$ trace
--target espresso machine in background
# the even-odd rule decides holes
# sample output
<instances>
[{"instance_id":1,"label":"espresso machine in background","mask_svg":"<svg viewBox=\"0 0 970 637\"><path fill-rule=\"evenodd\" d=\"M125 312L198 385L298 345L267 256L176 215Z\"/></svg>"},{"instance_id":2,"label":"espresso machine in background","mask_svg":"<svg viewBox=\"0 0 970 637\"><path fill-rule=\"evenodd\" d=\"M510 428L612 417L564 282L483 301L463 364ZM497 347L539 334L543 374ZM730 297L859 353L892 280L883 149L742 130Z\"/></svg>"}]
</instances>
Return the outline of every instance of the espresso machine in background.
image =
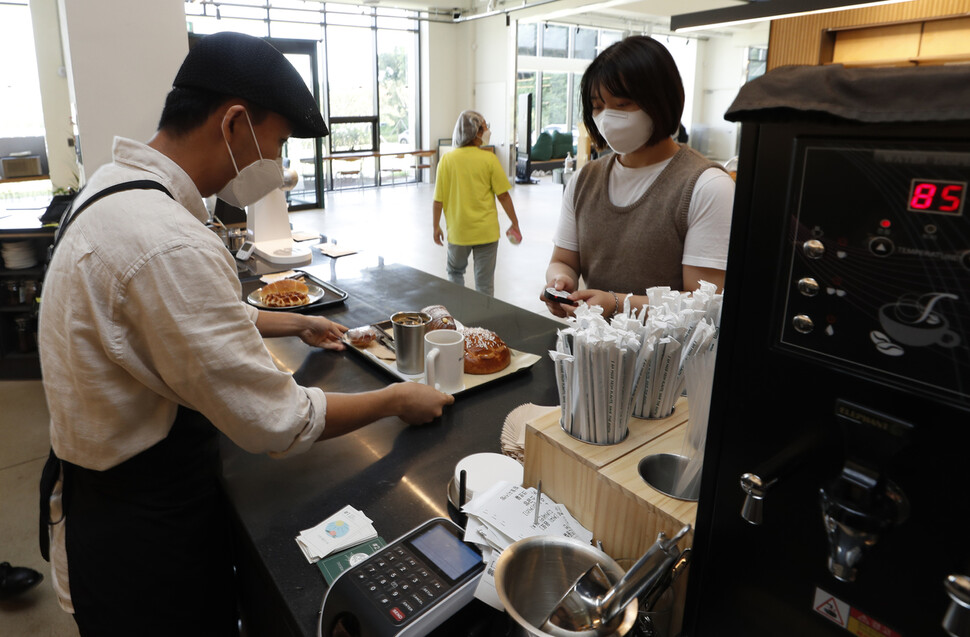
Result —
<instances>
[{"instance_id":1,"label":"espresso machine in background","mask_svg":"<svg viewBox=\"0 0 970 637\"><path fill-rule=\"evenodd\" d=\"M685 615L685 635L692 637L970 636L970 201L970 68L850 69L835 66L781 68L743 87L727 118L744 123L719 347Z\"/></svg>"}]
</instances>

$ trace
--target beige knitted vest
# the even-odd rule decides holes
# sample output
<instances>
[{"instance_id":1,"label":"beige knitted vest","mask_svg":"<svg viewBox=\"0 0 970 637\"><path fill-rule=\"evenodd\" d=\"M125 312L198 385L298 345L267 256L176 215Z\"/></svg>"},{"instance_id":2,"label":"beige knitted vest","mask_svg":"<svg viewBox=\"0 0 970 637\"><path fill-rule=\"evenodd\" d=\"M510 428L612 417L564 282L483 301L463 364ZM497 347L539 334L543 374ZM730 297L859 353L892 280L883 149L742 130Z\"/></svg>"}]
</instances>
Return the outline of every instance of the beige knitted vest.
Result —
<instances>
[{"instance_id":1,"label":"beige knitted vest","mask_svg":"<svg viewBox=\"0 0 970 637\"><path fill-rule=\"evenodd\" d=\"M721 167L687 146L682 146L647 191L630 206L616 206L611 203L608 194L609 175L617 158L615 154L591 162L578 174L574 201L580 257L580 272L588 288L627 293L643 294L646 288L665 285L678 290L683 289L682 261L689 209L694 187L699 176L710 167Z\"/></svg>"}]
</instances>

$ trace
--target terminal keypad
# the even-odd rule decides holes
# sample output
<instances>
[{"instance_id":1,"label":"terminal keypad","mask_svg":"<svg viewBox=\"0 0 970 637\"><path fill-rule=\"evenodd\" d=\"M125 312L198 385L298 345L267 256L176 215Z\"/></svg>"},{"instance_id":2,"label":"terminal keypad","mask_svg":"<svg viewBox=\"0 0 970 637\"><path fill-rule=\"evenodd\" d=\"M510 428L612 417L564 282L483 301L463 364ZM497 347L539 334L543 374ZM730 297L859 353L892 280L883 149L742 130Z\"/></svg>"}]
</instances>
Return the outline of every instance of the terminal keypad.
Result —
<instances>
[{"instance_id":1,"label":"terminal keypad","mask_svg":"<svg viewBox=\"0 0 970 637\"><path fill-rule=\"evenodd\" d=\"M354 573L354 578L357 584L395 624L402 624L419 612L445 592L445 588L440 578L433 569L429 568L423 559L403 545L396 545L378 554L363 568Z\"/></svg>"}]
</instances>

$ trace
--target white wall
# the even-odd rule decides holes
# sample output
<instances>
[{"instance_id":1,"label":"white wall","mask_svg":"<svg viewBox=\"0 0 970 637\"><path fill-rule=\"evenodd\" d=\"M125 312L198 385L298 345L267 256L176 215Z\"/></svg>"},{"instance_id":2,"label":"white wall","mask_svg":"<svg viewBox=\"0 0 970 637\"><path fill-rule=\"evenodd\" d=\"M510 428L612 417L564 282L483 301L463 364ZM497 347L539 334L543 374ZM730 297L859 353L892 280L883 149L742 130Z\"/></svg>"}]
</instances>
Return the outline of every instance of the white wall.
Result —
<instances>
[{"instance_id":1,"label":"white wall","mask_svg":"<svg viewBox=\"0 0 970 637\"><path fill-rule=\"evenodd\" d=\"M74 147L67 76L60 44L57 0L31 0L30 7L41 96L50 177L53 188L77 188L78 180Z\"/></svg>"},{"instance_id":2,"label":"white wall","mask_svg":"<svg viewBox=\"0 0 970 637\"><path fill-rule=\"evenodd\" d=\"M129 0L58 0L62 44L71 100L82 158L81 181L101 165L110 162L113 138L117 135L147 142L155 132L164 101L177 71L188 50L188 44L183 0L155 0L134 4Z\"/></svg>"},{"instance_id":3,"label":"white wall","mask_svg":"<svg viewBox=\"0 0 970 637\"><path fill-rule=\"evenodd\" d=\"M722 162L736 155L739 131L738 125L724 120L724 114L733 102L745 80L744 76L747 48L751 46L766 46L765 29L754 29L750 32L738 31L728 36L714 36L698 43L697 77L694 94L695 104L690 145L711 158Z\"/></svg>"},{"instance_id":4,"label":"white wall","mask_svg":"<svg viewBox=\"0 0 970 637\"><path fill-rule=\"evenodd\" d=\"M472 75L473 65L468 44L468 33L472 30L469 24L458 25L424 22L421 28L421 74L422 131L421 148L436 149L438 139L446 138L450 140L458 114L472 103L473 82Z\"/></svg>"},{"instance_id":5,"label":"white wall","mask_svg":"<svg viewBox=\"0 0 970 637\"><path fill-rule=\"evenodd\" d=\"M504 15L455 24L423 23L421 31L422 78L422 148L437 148L438 139L451 137L457 117L463 110L472 109L484 114L492 129L492 142L496 147L496 153L506 172L510 174L509 148L514 100L514 59L510 60L510 40L513 27L506 27Z\"/></svg>"},{"instance_id":6,"label":"white wall","mask_svg":"<svg viewBox=\"0 0 970 637\"><path fill-rule=\"evenodd\" d=\"M515 32L514 26L506 26L505 16L499 15L478 20L471 23L474 28L471 45L474 56L474 98L472 109L483 114L491 126L491 144L495 146L496 153L507 175L511 173L510 168L512 151L510 141L515 138L512 133L514 124L514 60L510 69L510 40Z\"/></svg>"}]
</instances>

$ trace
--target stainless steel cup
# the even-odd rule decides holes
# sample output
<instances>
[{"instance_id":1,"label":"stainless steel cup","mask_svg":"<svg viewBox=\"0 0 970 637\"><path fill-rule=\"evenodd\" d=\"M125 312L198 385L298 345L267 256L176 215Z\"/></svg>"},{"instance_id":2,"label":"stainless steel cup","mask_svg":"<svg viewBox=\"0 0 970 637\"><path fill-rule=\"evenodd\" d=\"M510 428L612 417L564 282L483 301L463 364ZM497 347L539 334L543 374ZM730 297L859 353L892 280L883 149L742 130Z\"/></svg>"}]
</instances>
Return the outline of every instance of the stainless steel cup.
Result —
<instances>
[{"instance_id":1,"label":"stainless steel cup","mask_svg":"<svg viewBox=\"0 0 970 637\"><path fill-rule=\"evenodd\" d=\"M427 313L412 311L408 312L398 312L391 316L397 368L401 374L422 374L424 370L425 357L424 350L424 336L431 318Z\"/></svg>"}]
</instances>

